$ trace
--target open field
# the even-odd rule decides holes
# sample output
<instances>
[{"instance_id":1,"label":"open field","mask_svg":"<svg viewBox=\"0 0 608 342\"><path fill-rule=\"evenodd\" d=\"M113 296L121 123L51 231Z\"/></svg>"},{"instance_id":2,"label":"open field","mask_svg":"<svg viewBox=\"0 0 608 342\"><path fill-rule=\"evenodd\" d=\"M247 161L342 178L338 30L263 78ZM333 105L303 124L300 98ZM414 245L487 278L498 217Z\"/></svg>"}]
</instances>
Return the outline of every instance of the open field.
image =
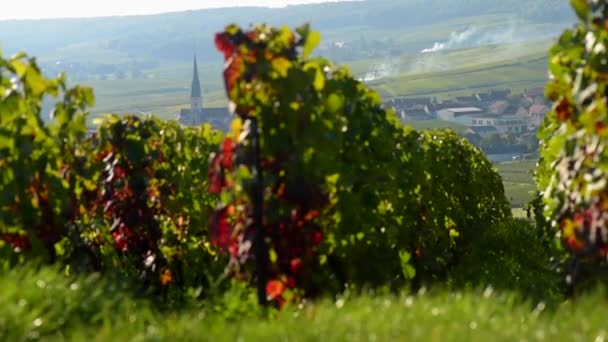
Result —
<instances>
[{"instance_id":1,"label":"open field","mask_svg":"<svg viewBox=\"0 0 608 342\"><path fill-rule=\"evenodd\" d=\"M385 99L400 96L434 96L440 99L492 89L511 89L515 92L543 85L546 81L546 59L545 52L548 42L544 41L531 45L482 47L448 52L427 57L435 63L451 62L449 68L422 72L407 70L400 72L399 68L405 69L413 57L404 56L399 62L394 74L368 83L370 87L380 92ZM92 111L93 115L110 112L151 112L168 119L181 108L188 106L189 96L189 86L192 74L192 66L188 64L170 64L160 68L148 71L147 78L131 80L127 79L93 80L84 83L93 87L98 101ZM221 68L216 65L206 64L200 66L199 70L205 106L219 106L226 105L226 99L223 93L223 85L220 78ZM379 60L367 60L346 64L354 69L365 69L383 61ZM512 57L506 54L511 49L520 53L519 57ZM497 56L503 56L503 60L496 60Z\"/></svg>"},{"instance_id":2,"label":"open field","mask_svg":"<svg viewBox=\"0 0 608 342\"><path fill-rule=\"evenodd\" d=\"M510 201L513 207L520 207L528 203L533 198L533 194L536 189L533 177L533 172L536 167L536 161L521 161L501 163L496 166L503 179L503 183L505 187L506 196Z\"/></svg>"},{"instance_id":3,"label":"open field","mask_svg":"<svg viewBox=\"0 0 608 342\"><path fill-rule=\"evenodd\" d=\"M542 52L535 52L525 57L509 59L461 67L457 66L445 70L426 73L401 75L370 82L370 86L380 92L384 98L403 96L435 96L440 99L462 95L469 95L474 92L495 89L510 89L515 92L544 85L547 79L546 64L546 54ZM464 51L457 51L449 53L441 57L449 61L452 54L467 54L471 60L480 61L474 55L481 52L487 52L486 47Z\"/></svg>"},{"instance_id":4,"label":"open field","mask_svg":"<svg viewBox=\"0 0 608 342\"><path fill-rule=\"evenodd\" d=\"M93 87L96 95L96 104L92 111L93 116L110 112L122 113L127 112L151 112L163 118L170 118L182 108L189 106L190 86L192 75L192 64L172 64L151 70L146 73L147 78L139 79L127 79L95 80L82 82L86 85ZM220 91L222 86L219 76L221 72L221 68L208 65L199 65L199 72L202 90L204 94L204 106L226 105L226 99Z\"/></svg>"}]
</instances>

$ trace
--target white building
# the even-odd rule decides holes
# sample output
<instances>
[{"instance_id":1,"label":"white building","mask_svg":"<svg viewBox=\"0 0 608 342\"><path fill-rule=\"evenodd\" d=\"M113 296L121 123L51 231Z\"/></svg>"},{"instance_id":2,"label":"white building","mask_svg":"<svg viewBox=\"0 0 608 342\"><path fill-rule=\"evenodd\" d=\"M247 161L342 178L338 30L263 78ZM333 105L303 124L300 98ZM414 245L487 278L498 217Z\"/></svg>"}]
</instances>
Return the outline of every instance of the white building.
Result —
<instances>
[{"instance_id":1,"label":"white building","mask_svg":"<svg viewBox=\"0 0 608 342\"><path fill-rule=\"evenodd\" d=\"M490 126L496 127L499 133L503 134L510 133L515 133L515 134L527 132L527 128L528 124L526 120L516 116L485 115L480 115L471 118L472 121L471 124L472 127Z\"/></svg>"},{"instance_id":2,"label":"white building","mask_svg":"<svg viewBox=\"0 0 608 342\"><path fill-rule=\"evenodd\" d=\"M460 108L448 108L442 109L437 112L437 117L442 120L454 122L457 118L465 116L469 116L483 113L482 109L475 107L462 107Z\"/></svg>"}]
</instances>

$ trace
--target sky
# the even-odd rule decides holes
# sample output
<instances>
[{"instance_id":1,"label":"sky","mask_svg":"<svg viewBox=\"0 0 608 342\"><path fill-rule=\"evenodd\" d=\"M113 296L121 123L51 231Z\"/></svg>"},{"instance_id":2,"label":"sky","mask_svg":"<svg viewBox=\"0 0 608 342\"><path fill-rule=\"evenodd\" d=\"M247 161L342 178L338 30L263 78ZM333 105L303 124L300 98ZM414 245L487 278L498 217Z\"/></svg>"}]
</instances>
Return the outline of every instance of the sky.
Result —
<instances>
[{"instance_id":1,"label":"sky","mask_svg":"<svg viewBox=\"0 0 608 342\"><path fill-rule=\"evenodd\" d=\"M328 0L9 0L0 7L0 20L11 19L27 19L106 16L150 14L208 8L246 6L284 7L285 6L299 4L329 2ZM345 0L332 0L336 2Z\"/></svg>"}]
</instances>

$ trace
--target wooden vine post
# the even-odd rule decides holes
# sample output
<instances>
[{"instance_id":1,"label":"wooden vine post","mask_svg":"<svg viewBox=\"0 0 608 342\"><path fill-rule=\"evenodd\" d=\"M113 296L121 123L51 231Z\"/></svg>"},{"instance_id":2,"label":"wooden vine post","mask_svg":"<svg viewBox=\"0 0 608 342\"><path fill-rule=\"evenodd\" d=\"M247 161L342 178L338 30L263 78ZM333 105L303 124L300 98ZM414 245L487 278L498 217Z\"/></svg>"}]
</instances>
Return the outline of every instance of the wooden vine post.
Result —
<instances>
[{"instance_id":1,"label":"wooden vine post","mask_svg":"<svg viewBox=\"0 0 608 342\"><path fill-rule=\"evenodd\" d=\"M319 39L305 26L292 33L288 28L276 29L262 25L245 32L233 24L215 37L216 48L223 53L225 61L223 75L227 96L237 117L231 124L231 128L220 150L211 161L210 178L211 193L221 194L219 204L209 226L213 243L231 257L225 274L255 285L260 306L272 305L280 309L287 303L294 303L308 295L315 295L322 286L316 277L321 267L319 248L325 237L319 221L329 202L329 195L323 185L327 175L336 173L335 164L325 162L323 171L317 168L321 154L317 152L329 146L308 138L327 127L316 127L321 122L315 115L332 116L337 109L331 112L321 111L317 115L310 105L322 111L325 96L320 91L325 80L325 64L318 61L305 61ZM329 139L332 146L339 148L338 139ZM335 132L328 132L319 136L335 137ZM341 99L336 94L332 99Z\"/></svg>"},{"instance_id":2,"label":"wooden vine post","mask_svg":"<svg viewBox=\"0 0 608 342\"><path fill-rule=\"evenodd\" d=\"M263 219L264 186L263 179L262 170L260 166L260 134L258 125L258 121L256 117L250 117L249 120L251 129L250 133L252 138L253 150L253 161L255 177L255 185L253 190L254 194L253 203L255 235L254 246L254 250L256 263L257 277L257 289L258 301L260 305L265 306L268 304L266 291L268 260L268 250L265 239Z\"/></svg>"}]
</instances>

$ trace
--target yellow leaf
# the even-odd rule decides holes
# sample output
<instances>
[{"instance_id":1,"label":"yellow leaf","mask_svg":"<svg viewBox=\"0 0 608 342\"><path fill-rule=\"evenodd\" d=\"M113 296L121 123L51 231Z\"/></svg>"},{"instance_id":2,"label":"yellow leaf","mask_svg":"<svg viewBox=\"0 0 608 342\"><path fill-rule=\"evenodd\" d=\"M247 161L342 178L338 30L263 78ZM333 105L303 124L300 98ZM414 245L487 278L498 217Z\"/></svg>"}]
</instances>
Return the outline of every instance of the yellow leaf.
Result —
<instances>
[{"instance_id":1,"label":"yellow leaf","mask_svg":"<svg viewBox=\"0 0 608 342\"><path fill-rule=\"evenodd\" d=\"M568 218L562 222L562 228L563 236L564 238L568 238L575 235L576 226L577 226L574 221Z\"/></svg>"},{"instance_id":2,"label":"yellow leaf","mask_svg":"<svg viewBox=\"0 0 608 342\"><path fill-rule=\"evenodd\" d=\"M281 77L286 77L289 69L291 68L291 63L287 58L283 57L277 57L279 58L275 58L272 62L273 69L276 70Z\"/></svg>"},{"instance_id":3,"label":"yellow leaf","mask_svg":"<svg viewBox=\"0 0 608 342\"><path fill-rule=\"evenodd\" d=\"M104 119L104 118L97 117L99 118L94 118L92 121L93 124L97 126L99 126L103 124L105 120Z\"/></svg>"},{"instance_id":4,"label":"yellow leaf","mask_svg":"<svg viewBox=\"0 0 608 342\"><path fill-rule=\"evenodd\" d=\"M321 91L324 88L325 84L325 79L323 73L320 69L317 68L313 85L317 91Z\"/></svg>"},{"instance_id":5,"label":"yellow leaf","mask_svg":"<svg viewBox=\"0 0 608 342\"><path fill-rule=\"evenodd\" d=\"M269 259L271 262L272 263L276 263L277 259L278 261L278 256L275 250L274 249L270 249L269 252Z\"/></svg>"},{"instance_id":6,"label":"yellow leaf","mask_svg":"<svg viewBox=\"0 0 608 342\"><path fill-rule=\"evenodd\" d=\"M319 32L313 31L311 32L310 32L306 40L305 44L303 48L303 58L307 58L311 55L313 50L317 47L321 40L321 36Z\"/></svg>"},{"instance_id":7,"label":"yellow leaf","mask_svg":"<svg viewBox=\"0 0 608 342\"><path fill-rule=\"evenodd\" d=\"M240 134L241 136L242 128L242 120L239 118L235 118L237 119L232 120L231 125L231 137L236 140L239 139Z\"/></svg>"}]
</instances>

